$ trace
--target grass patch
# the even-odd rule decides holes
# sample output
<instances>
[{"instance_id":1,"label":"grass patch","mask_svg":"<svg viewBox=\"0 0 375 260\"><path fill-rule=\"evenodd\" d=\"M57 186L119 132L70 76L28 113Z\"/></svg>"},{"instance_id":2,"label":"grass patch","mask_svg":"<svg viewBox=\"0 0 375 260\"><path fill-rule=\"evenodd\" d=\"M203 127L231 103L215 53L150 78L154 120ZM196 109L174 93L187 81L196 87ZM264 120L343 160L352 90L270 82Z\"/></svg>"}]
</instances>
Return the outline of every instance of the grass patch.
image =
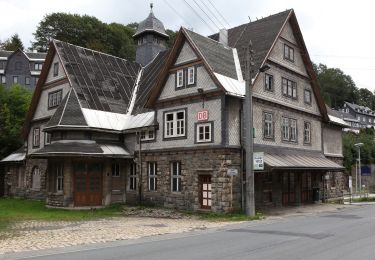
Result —
<instances>
[{"instance_id":1,"label":"grass patch","mask_svg":"<svg viewBox=\"0 0 375 260\"><path fill-rule=\"evenodd\" d=\"M201 219L211 221L245 221L260 220L265 218L265 217L262 213L258 213L257 212L255 216L248 216L245 214L241 212L227 213L204 212L190 212L186 214L191 214L196 216Z\"/></svg>"},{"instance_id":2,"label":"grass patch","mask_svg":"<svg viewBox=\"0 0 375 260\"><path fill-rule=\"evenodd\" d=\"M364 197L360 198L354 198L353 197L352 202L375 202L375 197Z\"/></svg>"},{"instance_id":3,"label":"grass patch","mask_svg":"<svg viewBox=\"0 0 375 260\"><path fill-rule=\"evenodd\" d=\"M92 219L116 216L121 214L122 205L113 205L102 209L90 210L75 210L55 209L45 208L45 202L22 199L18 199L0 198L0 231L2 227L3 229L9 225L9 222L29 220L59 221L75 221Z\"/></svg>"}]
</instances>

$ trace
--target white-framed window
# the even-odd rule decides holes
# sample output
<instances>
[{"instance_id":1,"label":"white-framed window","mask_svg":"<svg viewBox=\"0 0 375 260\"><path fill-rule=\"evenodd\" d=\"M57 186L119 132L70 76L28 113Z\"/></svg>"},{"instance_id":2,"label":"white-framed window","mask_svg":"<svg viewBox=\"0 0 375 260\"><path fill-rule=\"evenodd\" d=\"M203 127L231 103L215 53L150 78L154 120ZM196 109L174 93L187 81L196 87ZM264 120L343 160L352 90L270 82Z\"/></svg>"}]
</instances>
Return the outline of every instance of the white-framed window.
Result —
<instances>
[{"instance_id":1,"label":"white-framed window","mask_svg":"<svg viewBox=\"0 0 375 260\"><path fill-rule=\"evenodd\" d=\"M34 70L37 71L41 71L42 69L43 63L34 63Z\"/></svg>"},{"instance_id":2,"label":"white-framed window","mask_svg":"<svg viewBox=\"0 0 375 260\"><path fill-rule=\"evenodd\" d=\"M287 118L282 118L282 134L283 140L285 140L289 141L289 135L290 137L289 128L289 119Z\"/></svg>"},{"instance_id":3,"label":"white-framed window","mask_svg":"<svg viewBox=\"0 0 375 260\"><path fill-rule=\"evenodd\" d=\"M189 67L187 71L188 73L187 72L188 77L188 81L187 83L188 85L192 85L195 84L195 67Z\"/></svg>"},{"instance_id":4,"label":"white-framed window","mask_svg":"<svg viewBox=\"0 0 375 260\"><path fill-rule=\"evenodd\" d=\"M306 89L304 91L304 102L307 104L311 104L312 100L311 91Z\"/></svg>"},{"instance_id":5,"label":"white-framed window","mask_svg":"<svg viewBox=\"0 0 375 260\"><path fill-rule=\"evenodd\" d=\"M41 128L37 127L33 129L33 147L39 147L40 145L40 129Z\"/></svg>"},{"instance_id":6,"label":"white-framed window","mask_svg":"<svg viewBox=\"0 0 375 260\"><path fill-rule=\"evenodd\" d=\"M264 138L273 139L274 137L274 129L273 114L268 112L264 112L263 115L263 134Z\"/></svg>"},{"instance_id":7,"label":"white-framed window","mask_svg":"<svg viewBox=\"0 0 375 260\"><path fill-rule=\"evenodd\" d=\"M284 141L288 141L295 142L297 141L297 121L298 120L294 119L283 117L282 120L282 138Z\"/></svg>"},{"instance_id":8,"label":"white-framed window","mask_svg":"<svg viewBox=\"0 0 375 260\"><path fill-rule=\"evenodd\" d=\"M304 143L309 144L311 143L311 123L309 122L304 122Z\"/></svg>"},{"instance_id":9,"label":"white-framed window","mask_svg":"<svg viewBox=\"0 0 375 260\"><path fill-rule=\"evenodd\" d=\"M368 122L372 123L371 122L371 118L368 118Z\"/></svg>"},{"instance_id":10,"label":"white-framed window","mask_svg":"<svg viewBox=\"0 0 375 260\"><path fill-rule=\"evenodd\" d=\"M149 162L147 163L148 175L148 184L149 191L156 191L157 189L157 166L156 162Z\"/></svg>"},{"instance_id":11,"label":"white-framed window","mask_svg":"<svg viewBox=\"0 0 375 260\"><path fill-rule=\"evenodd\" d=\"M165 112L164 119L164 136L165 138L176 137L180 137L185 136L185 110L176 110L178 111L169 112Z\"/></svg>"},{"instance_id":12,"label":"white-framed window","mask_svg":"<svg viewBox=\"0 0 375 260\"><path fill-rule=\"evenodd\" d=\"M282 78L282 91L283 95L292 98L297 99L297 83L291 80L284 78Z\"/></svg>"},{"instance_id":13,"label":"white-framed window","mask_svg":"<svg viewBox=\"0 0 375 260\"><path fill-rule=\"evenodd\" d=\"M30 85L30 77L25 77L25 85Z\"/></svg>"},{"instance_id":14,"label":"white-framed window","mask_svg":"<svg viewBox=\"0 0 375 260\"><path fill-rule=\"evenodd\" d=\"M41 180L40 171L38 167L36 165L33 169L32 174L32 188L31 186L32 190L34 190L39 191L41 187Z\"/></svg>"},{"instance_id":15,"label":"white-framed window","mask_svg":"<svg viewBox=\"0 0 375 260\"><path fill-rule=\"evenodd\" d=\"M176 87L179 88L183 87L184 85L184 71L182 70L177 70L176 75Z\"/></svg>"},{"instance_id":16,"label":"white-framed window","mask_svg":"<svg viewBox=\"0 0 375 260\"><path fill-rule=\"evenodd\" d=\"M59 192L63 192L64 186L64 182L63 165L61 164L57 164L55 170L56 168L56 191Z\"/></svg>"},{"instance_id":17,"label":"white-framed window","mask_svg":"<svg viewBox=\"0 0 375 260\"><path fill-rule=\"evenodd\" d=\"M213 141L212 140L212 123L201 123L196 125L196 139L198 143L209 142Z\"/></svg>"},{"instance_id":18,"label":"white-framed window","mask_svg":"<svg viewBox=\"0 0 375 260\"><path fill-rule=\"evenodd\" d=\"M58 76L59 70L59 63L57 62L56 61L53 65L53 75L54 77Z\"/></svg>"},{"instance_id":19,"label":"white-framed window","mask_svg":"<svg viewBox=\"0 0 375 260\"><path fill-rule=\"evenodd\" d=\"M288 60L292 62L294 62L294 49L288 45L286 44L284 44L284 59Z\"/></svg>"},{"instance_id":20,"label":"white-framed window","mask_svg":"<svg viewBox=\"0 0 375 260\"><path fill-rule=\"evenodd\" d=\"M154 130L149 130L147 131L141 131L140 135L140 139L143 141L153 140L155 139L155 135Z\"/></svg>"},{"instance_id":21,"label":"white-framed window","mask_svg":"<svg viewBox=\"0 0 375 260\"><path fill-rule=\"evenodd\" d=\"M0 83L2 84L6 84L6 76L4 75L2 76L0 76Z\"/></svg>"},{"instance_id":22,"label":"white-framed window","mask_svg":"<svg viewBox=\"0 0 375 260\"><path fill-rule=\"evenodd\" d=\"M116 162L114 163L112 163L112 177L120 177L120 164Z\"/></svg>"},{"instance_id":23,"label":"white-framed window","mask_svg":"<svg viewBox=\"0 0 375 260\"><path fill-rule=\"evenodd\" d=\"M45 141L44 139L45 143L46 144L50 144L51 142L51 134L46 132L44 133Z\"/></svg>"},{"instance_id":24,"label":"white-framed window","mask_svg":"<svg viewBox=\"0 0 375 260\"><path fill-rule=\"evenodd\" d=\"M16 83L14 84L18 83L18 76L13 76L13 83Z\"/></svg>"},{"instance_id":25,"label":"white-framed window","mask_svg":"<svg viewBox=\"0 0 375 260\"><path fill-rule=\"evenodd\" d=\"M269 74L265 73L265 90L269 91L273 91L274 89L273 76Z\"/></svg>"},{"instance_id":26,"label":"white-framed window","mask_svg":"<svg viewBox=\"0 0 375 260\"><path fill-rule=\"evenodd\" d=\"M61 89L59 90L48 93L48 108L52 108L56 107L61 103L62 97L62 91Z\"/></svg>"},{"instance_id":27,"label":"white-framed window","mask_svg":"<svg viewBox=\"0 0 375 260\"><path fill-rule=\"evenodd\" d=\"M182 191L181 174L181 163L177 161L173 162L171 162L170 166L172 181L171 186L172 192L180 192Z\"/></svg>"},{"instance_id":28,"label":"white-framed window","mask_svg":"<svg viewBox=\"0 0 375 260\"><path fill-rule=\"evenodd\" d=\"M131 163L129 169L129 190L134 191L137 189L137 180L136 169L136 165L135 163Z\"/></svg>"}]
</instances>

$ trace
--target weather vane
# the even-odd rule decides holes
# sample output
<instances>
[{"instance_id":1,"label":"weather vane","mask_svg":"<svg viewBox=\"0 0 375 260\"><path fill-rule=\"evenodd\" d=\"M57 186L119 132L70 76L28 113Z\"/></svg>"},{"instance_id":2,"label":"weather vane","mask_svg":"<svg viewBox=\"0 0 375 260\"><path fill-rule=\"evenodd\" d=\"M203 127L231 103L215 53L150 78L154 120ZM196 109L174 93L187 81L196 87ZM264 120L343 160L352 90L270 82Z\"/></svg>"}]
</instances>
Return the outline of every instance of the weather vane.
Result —
<instances>
[{"instance_id":1,"label":"weather vane","mask_svg":"<svg viewBox=\"0 0 375 260\"><path fill-rule=\"evenodd\" d=\"M151 1L150 6L152 12L153 7L153 3Z\"/></svg>"}]
</instances>

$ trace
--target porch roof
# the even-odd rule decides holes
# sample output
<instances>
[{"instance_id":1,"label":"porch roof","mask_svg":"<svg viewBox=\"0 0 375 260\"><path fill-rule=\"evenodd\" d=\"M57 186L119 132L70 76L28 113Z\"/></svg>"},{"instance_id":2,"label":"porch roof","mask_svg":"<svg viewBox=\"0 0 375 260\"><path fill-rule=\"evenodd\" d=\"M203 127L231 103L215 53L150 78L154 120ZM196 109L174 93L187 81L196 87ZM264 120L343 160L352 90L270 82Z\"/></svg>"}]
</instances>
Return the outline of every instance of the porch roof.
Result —
<instances>
[{"instance_id":1,"label":"porch roof","mask_svg":"<svg viewBox=\"0 0 375 260\"><path fill-rule=\"evenodd\" d=\"M48 157L71 156L78 156L83 157L88 156L93 157L98 156L102 157L121 158L132 158L132 156L124 146L120 144L112 143L98 143L94 141L88 140L65 140L61 141L58 141L48 145L30 154L31 157L36 157L43 158Z\"/></svg>"},{"instance_id":2,"label":"porch roof","mask_svg":"<svg viewBox=\"0 0 375 260\"><path fill-rule=\"evenodd\" d=\"M285 148L270 146L262 146L254 145L254 151L259 152L264 152L264 163L272 169L288 169L295 170L299 169L306 170L320 170L335 171L339 171L344 169L344 167L336 163L325 157L321 151L316 151L300 149Z\"/></svg>"}]
</instances>

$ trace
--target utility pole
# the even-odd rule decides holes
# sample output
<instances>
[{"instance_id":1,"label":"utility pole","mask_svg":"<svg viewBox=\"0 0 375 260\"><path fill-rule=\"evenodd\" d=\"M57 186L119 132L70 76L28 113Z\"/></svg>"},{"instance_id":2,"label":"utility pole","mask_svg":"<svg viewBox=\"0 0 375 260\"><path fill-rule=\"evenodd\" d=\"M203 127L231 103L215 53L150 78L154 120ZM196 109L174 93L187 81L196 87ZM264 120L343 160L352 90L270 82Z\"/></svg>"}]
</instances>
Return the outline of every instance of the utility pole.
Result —
<instances>
[{"instance_id":1,"label":"utility pole","mask_svg":"<svg viewBox=\"0 0 375 260\"><path fill-rule=\"evenodd\" d=\"M245 147L246 155L245 160L246 164L246 190L245 203L246 215L251 216L255 216L255 201L254 182L253 159L253 124L252 101L252 69L254 65L253 58L254 51L252 49L252 43L250 40L249 45L246 49L246 57L245 78L246 82L245 89L245 98L243 104L244 129L245 137Z\"/></svg>"}]
</instances>

